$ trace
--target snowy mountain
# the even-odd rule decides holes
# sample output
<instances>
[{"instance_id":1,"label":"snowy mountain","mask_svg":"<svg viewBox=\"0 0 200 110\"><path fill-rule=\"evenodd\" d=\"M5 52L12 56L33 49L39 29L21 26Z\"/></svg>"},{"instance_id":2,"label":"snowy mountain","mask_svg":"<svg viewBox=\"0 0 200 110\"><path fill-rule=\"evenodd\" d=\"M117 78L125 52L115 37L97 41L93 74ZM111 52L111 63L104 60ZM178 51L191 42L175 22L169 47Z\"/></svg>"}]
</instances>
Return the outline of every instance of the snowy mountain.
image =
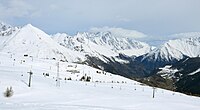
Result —
<instances>
[{"instance_id":1,"label":"snowy mountain","mask_svg":"<svg viewBox=\"0 0 200 110\"><path fill-rule=\"evenodd\" d=\"M31 57L41 58L46 59L54 59L72 62L74 61L78 61L83 59L82 55L63 47L58 44L48 35L46 33L35 27L30 24L27 25L19 29L13 33L7 36L0 36L1 40L0 45L0 51L3 52L10 53L14 55L20 56L24 56L25 55Z\"/></svg>"},{"instance_id":2,"label":"snowy mountain","mask_svg":"<svg viewBox=\"0 0 200 110\"><path fill-rule=\"evenodd\" d=\"M198 57L200 54L200 33L183 33L185 34L181 33L183 34L177 34L173 36L182 36L182 38L180 39L171 40L166 43L160 48L159 49L160 52L165 53L162 55L160 55L165 57L165 59L170 60L170 58L169 57L177 59L181 59L183 58L181 54L182 54L189 57ZM157 53L155 52L151 52L148 54Z\"/></svg>"},{"instance_id":3,"label":"snowy mountain","mask_svg":"<svg viewBox=\"0 0 200 110\"><path fill-rule=\"evenodd\" d=\"M74 36L70 36L64 33L62 34L59 33L52 36L52 38L56 41L61 45L73 51L76 51L84 54L85 55L87 60L84 62L89 65L97 68L101 68L107 71L120 75L131 78L136 77L142 77L146 76L146 71L143 66L139 63L141 62L134 62L133 59L134 58L140 55L142 55L151 51L152 47L145 43L138 41L137 41L132 38L126 38L117 36L111 32L107 31L102 31L104 32L89 32L79 33Z\"/></svg>"},{"instance_id":4,"label":"snowy mountain","mask_svg":"<svg viewBox=\"0 0 200 110\"><path fill-rule=\"evenodd\" d=\"M78 33L73 36L68 35L64 33L59 33L52 36L47 34L41 30L29 24L20 28L11 26L1 22L0 41L0 52L8 54L12 58L24 58L41 59L72 62L75 62L88 65L111 73L123 76L130 78L141 77L145 77L153 75L154 71L159 68L168 64L173 64L184 59L192 57L200 57L200 38L199 33L178 34L175 36L185 36L181 39L170 40L163 45L157 48L152 49L152 47L145 43L137 41L132 38L128 37L131 33L135 36L144 35L138 33L134 34L134 32L125 32L121 30L107 30ZM164 74L165 76L173 78L177 71L176 70L167 70L171 67L167 67L162 69L170 74Z\"/></svg>"},{"instance_id":5,"label":"snowy mountain","mask_svg":"<svg viewBox=\"0 0 200 110\"><path fill-rule=\"evenodd\" d=\"M3 22L0 22L0 36L6 36L10 35L19 29L17 28L19 27L13 27L10 25Z\"/></svg>"},{"instance_id":6,"label":"snowy mountain","mask_svg":"<svg viewBox=\"0 0 200 110\"><path fill-rule=\"evenodd\" d=\"M132 43L134 42L135 44L131 44L130 41L128 43L127 39L123 38L117 38L109 34L109 36L104 35L100 36L99 34L93 33L88 33L84 32L86 33L78 33L78 34L74 36L70 36L66 34L61 34L59 33L53 36L52 38L57 41L60 45L72 50L73 51L79 52L85 55L86 57L85 63L91 66L116 74L130 78L137 77L145 76L146 75L146 71L143 66L139 63L132 60L136 56L132 57L128 56L124 53L122 55L120 51L131 51L139 54L144 53L139 50L145 50L142 43L141 42L132 40ZM127 44L121 44L121 47L120 44L120 39L121 41ZM132 56L134 54L128 53ZM151 46L147 46L145 47L149 47ZM125 48L124 49L124 50L121 49ZM135 47L132 46L134 45ZM138 50L136 51L133 50Z\"/></svg>"},{"instance_id":7,"label":"snowy mountain","mask_svg":"<svg viewBox=\"0 0 200 110\"><path fill-rule=\"evenodd\" d=\"M91 42L87 37L91 35L87 33L79 33L75 36L70 36L64 33L63 34L57 33L59 34L55 34L52 38L61 45L73 51L76 51L82 53L86 55L94 56L102 59L103 60L102 56L113 57L118 56L118 53L113 51L112 51L104 46L95 44L96 43Z\"/></svg>"},{"instance_id":8,"label":"snowy mountain","mask_svg":"<svg viewBox=\"0 0 200 110\"><path fill-rule=\"evenodd\" d=\"M34 109L68 109L72 110L83 109L91 110L96 109L107 109L116 110L120 109L131 110L135 108L145 110L159 110L165 107L173 110L180 109L191 109L198 110L200 99L196 97L192 97L184 94L158 88L152 89L156 87L149 86L127 78L132 78L147 77L149 70L141 62L133 59L141 58L141 55L147 57L143 57L142 61L143 61L150 56L154 56L149 60L154 60L154 64L160 61L168 61L181 60L188 56L193 57L199 55L197 50L195 54L193 51L199 47L198 38L194 38L180 41L170 41L161 47L151 51L152 47L145 43L137 41L129 37L119 37L130 35L126 32L119 32L122 34L116 35L120 30L111 31L89 32L79 33L75 36L71 36L66 34L58 34L51 36L39 29L29 24L20 28L14 27L4 24L1 25L0 46L0 93L4 93L0 97L0 109L4 110L11 109L21 110ZM176 83L177 91L189 93L199 94L199 64L194 61L200 61L197 59L191 61L192 63L183 63L180 67L172 65L172 67L165 68L164 70L172 74L161 74L174 78L180 78ZM5 90L11 86L13 90L13 96L9 98L5 96ZM152 100L152 91L155 91L155 100ZM31 86L28 87L28 79L31 78ZM185 77L177 77L175 76L180 73ZM186 51L180 47L187 45ZM31 71L33 73L31 77L27 74ZM197 65L196 66L192 68L193 65Z\"/></svg>"},{"instance_id":9,"label":"snowy mountain","mask_svg":"<svg viewBox=\"0 0 200 110\"><path fill-rule=\"evenodd\" d=\"M198 36L194 36L191 34L192 37L179 39L175 40L172 40L168 42L169 46L170 46L176 50L181 52L183 54L190 57L196 57L200 56L200 35Z\"/></svg>"},{"instance_id":10,"label":"snowy mountain","mask_svg":"<svg viewBox=\"0 0 200 110\"><path fill-rule=\"evenodd\" d=\"M149 65L149 68L155 68L163 66L167 64L173 63L178 61L182 59L184 59L188 57L199 57L200 55L200 36L194 36L194 34L191 34L191 37L179 39L173 40L171 40L167 42L163 45L158 48L157 48L145 55L139 57L138 60L139 60L145 64L145 65ZM186 35L189 36L189 34ZM185 37L184 35L183 37ZM153 64L155 65L152 65Z\"/></svg>"},{"instance_id":11,"label":"snowy mountain","mask_svg":"<svg viewBox=\"0 0 200 110\"><path fill-rule=\"evenodd\" d=\"M0 31L5 31L11 28L13 27L3 22L0 22Z\"/></svg>"},{"instance_id":12,"label":"snowy mountain","mask_svg":"<svg viewBox=\"0 0 200 110\"><path fill-rule=\"evenodd\" d=\"M99 45L94 42L90 39L89 40L90 36L94 37L95 34L83 33L79 33L75 36L69 36L65 34L57 34L53 37L51 37L47 34L41 30L29 24L21 28L17 28L17 30L12 32L12 34L8 35L0 36L0 52L9 53L13 57L21 57L25 56L35 58L47 59L56 60L60 60L70 62L75 62L84 63L94 67L117 74L128 77L137 76L144 76L145 74L145 70L143 70L142 66L139 68L134 66L131 57L121 54L115 50L111 50L111 49L103 45ZM142 71L142 74L137 74L139 73L135 70ZM137 65L139 65L138 62ZM121 69L118 68L121 67Z\"/></svg>"},{"instance_id":13,"label":"snowy mountain","mask_svg":"<svg viewBox=\"0 0 200 110\"><path fill-rule=\"evenodd\" d=\"M167 42L163 45L159 47L152 50L152 47L145 43L138 41L134 40L133 38L139 36L139 37L144 36L143 34L138 32L132 31L127 31L119 29L105 29L101 30L97 29L89 32L78 33L74 36L70 36L66 34L60 34L60 33L50 36L44 32L37 28L29 24L21 28L12 27L4 23L1 23L1 31L4 35L0 35L0 51L3 52L11 53L14 55L22 56L27 55L30 57L33 57L45 59L58 59L63 61L74 62L79 62L89 64L98 68L103 68L115 73L120 72L119 74L127 77L131 74L135 74L142 71L141 76L146 76L146 74L149 74L156 68L170 64L189 57L196 57L200 55L200 37L198 33L177 34L173 36L185 36L181 39L171 40ZM124 63L126 66L121 69L125 72L125 67L128 72L124 73L116 68L123 67ZM138 65L140 67L139 71L134 65ZM133 34L132 38L127 36L131 36L129 35ZM135 59L135 61L131 60Z\"/></svg>"},{"instance_id":14,"label":"snowy mountain","mask_svg":"<svg viewBox=\"0 0 200 110\"><path fill-rule=\"evenodd\" d=\"M67 35L68 34L58 34L54 35L54 39L62 45L66 46L65 47L73 49L78 46L82 48L84 49L82 50L88 50L87 52L89 53L93 53L94 50L95 51L99 53L101 53L106 56L111 56L109 55L116 56L114 55L121 53L130 56L139 56L147 53L151 51L152 48L148 44L141 42L135 40L131 38L118 37L114 36L111 32L108 31L104 32L89 32L79 33L76 35L72 37ZM90 50L93 50L92 52L87 49L85 48L90 48ZM98 50L102 48L104 51ZM112 53L110 53L106 50L108 50ZM105 51L109 54L104 53L104 52ZM79 42L79 46L78 44L77 42ZM62 38L59 38L60 37Z\"/></svg>"},{"instance_id":15,"label":"snowy mountain","mask_svg":"<svg viewBox=\"0 0 200 110\"><path fill-rule=\"evenodd\" d=\"M112 49L110 50L116 51L123 54L130 56L139 56L147 53L151 51L151 46L150 46L147 44L143 42L137 41L132 38L118 37L114 36L112 33L112 32L107 31L105 32L99 32L93 33L93 36L95 37L91 37L91 40L95 43L99 45L102 45L106 47Z\"/></svg>"}]
</instances>

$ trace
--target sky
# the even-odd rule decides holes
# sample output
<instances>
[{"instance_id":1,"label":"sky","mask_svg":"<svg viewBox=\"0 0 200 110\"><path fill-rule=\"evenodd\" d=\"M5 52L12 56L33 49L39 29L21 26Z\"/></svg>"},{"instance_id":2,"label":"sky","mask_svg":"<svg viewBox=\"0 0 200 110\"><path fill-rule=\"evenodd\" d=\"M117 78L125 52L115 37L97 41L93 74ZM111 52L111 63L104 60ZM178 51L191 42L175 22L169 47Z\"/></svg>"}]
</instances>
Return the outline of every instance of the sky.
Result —
<instances>
[{"instance_id":1,"label":"sky","mask_svg":"<svg viewBox=\"0 0 200 110\"><path fill-rule=\"evenodd\" d=\"M149 36L160 36L160 37L177 33L190 32L200 32L200 0L0 0L0 20L9 24L16 26L21 26L29 23L41 29L47 33L52 34L59 32L64 32L72 35L78 32L83 32L95 28L109 27L112 28L120 28L130 30L135 30L143 33Z\"/></svg>"}]
</instances>

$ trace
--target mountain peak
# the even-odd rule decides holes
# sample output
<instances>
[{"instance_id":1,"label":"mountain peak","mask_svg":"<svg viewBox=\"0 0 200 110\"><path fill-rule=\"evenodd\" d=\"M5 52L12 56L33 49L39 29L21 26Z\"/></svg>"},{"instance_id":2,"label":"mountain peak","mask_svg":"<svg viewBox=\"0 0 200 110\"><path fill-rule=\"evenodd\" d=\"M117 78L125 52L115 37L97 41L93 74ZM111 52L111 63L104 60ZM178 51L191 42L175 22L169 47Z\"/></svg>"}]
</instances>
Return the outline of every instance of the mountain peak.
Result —
<instances>
[{"instance_id":1,"label":"mountain peak","mask_svg":"<svg viewBox=\"0 0 200 110\"><path fill-rule=\"evenodd\" d=\"M177 61L179 61L186 58L191 57L189 58L198 57L200 56L200 37L195 35L198 35L198 33L194 33L194 35L189 34L186 36L191 36L187 38L183 38L172 40L170 40L158 48L139 58L138 59L145 63L147 65L151 68L155 68L163 66L166 64L171 64ZM154 65L151 64L153 63Z\"/></svg>"},{"instance_id":2,"label":"mountain peak","mask_svg":"<svg viewBox=\"0 0 200 110\"><path fill-rule=\"evenodd\" d=\"M0 31L6 31L8 29L12 28L12 26L3 22L0 22Z\"/></svg>"},{"instance_id":3,"label":"mountain peak","mask_svg":"<svg viewBox=\"0 0 200 110\"><path fill-rule=\"evenodd\" d=\"M23 28L31 28L29 29L33 28L37 28L35 27L31 24L26 24L28 25L23 26Z\"/></svg>"},{"instance_id":4,"label":"mountain peak","mask_svg":"<svg viewBox=\"0 0 200 110\"><path fill-rule=\"evenodd\" d=\"M55 59L60 60L73 62L71 61L78 61L82 59L78 57L80 56L82 57L81 55L77 55L77 53L70 50L61 46L57 43L47 34L41 30L35 27L30 24L28 24L18 30L15 34L12 34L12 36L7 36L2 39L2 46L0 41L0 46L1 52L12 53L13 53L18 56L24 56L22 55L27 54L30 56L37 57L35 58L50 59Z\"/></svg>"},{"instance_id":5,"label":"mountain peak","mask_svg":"<svg viewBox=\"0 0 200 110\"><path fill-rule=\"evenodd\" d=\"M28 24L25 26L32 27L34 26L32 24Z\"/></svg>"},{"instance_id":6,"label":"mountain peak","mask_svg":"<svg viewBox=\"0 0 200 110\"><path fill-rule=\"evenodd\" d=\"M7 23L0 21L0 25L9 25Z\"/></svg>"}]
</instances>

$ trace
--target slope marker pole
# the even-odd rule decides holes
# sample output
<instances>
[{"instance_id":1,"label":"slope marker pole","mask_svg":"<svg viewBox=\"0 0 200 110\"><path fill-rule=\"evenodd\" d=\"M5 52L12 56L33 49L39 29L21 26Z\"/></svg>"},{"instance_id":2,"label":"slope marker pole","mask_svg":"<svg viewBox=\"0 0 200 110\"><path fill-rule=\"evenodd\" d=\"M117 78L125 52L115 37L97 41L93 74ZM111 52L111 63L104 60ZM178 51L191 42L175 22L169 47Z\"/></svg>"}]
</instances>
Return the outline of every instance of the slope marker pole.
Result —
<instances>
[{"instance_id":1,"label":"slope marker pole","mask_svg":"<svg viewBox=\"0 0 200 110\"><path fill-rule=\"evenodd\" d=\"M57 64L57 72L56 85L58 87L60 87L60 83L59 74L59 61Z\"/></svg>"}]
</instances>

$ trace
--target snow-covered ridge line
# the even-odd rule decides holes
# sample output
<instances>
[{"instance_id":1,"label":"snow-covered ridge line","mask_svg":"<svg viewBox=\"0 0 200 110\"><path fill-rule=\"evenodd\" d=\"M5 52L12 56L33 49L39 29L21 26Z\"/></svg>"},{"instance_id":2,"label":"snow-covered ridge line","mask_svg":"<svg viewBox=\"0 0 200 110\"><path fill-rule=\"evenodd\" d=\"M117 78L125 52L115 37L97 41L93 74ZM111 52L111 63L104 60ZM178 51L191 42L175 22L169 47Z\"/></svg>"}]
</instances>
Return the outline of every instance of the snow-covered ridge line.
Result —
<instances>
[{"instance_id":1,"label":"snow-covered ridge line","mask_svg":"<svg viewBox=\"0 0 200 110\"><path fill-rule=\"evenodd\" d=\"M166 63L175 62L188 57L200 57L200 38L194 34L195 37L181 39L171 40L166 43L160 47L154 49L149 45L143 42L138 41L132 38L128 38L124 37L120 34L121 37L118 36L110 30L105 29L101 31L87 32L80 33L80 32L73 36L68 35L64 33L62 34L57 34L50 36L41 30L29 24L25 26L14 31L10 31L13 33L4 36L0 36L0 52L6 52L15 54L19 54L22 56L26 54L37 58L48 59L53 59L71 62L83 62L87 60L87 56L93 57L97 58L106 63L109 62L107 58L124 63L128 63L128 60L123 60L118 57L120 53L131 58L138 58L140 62L145 63L152 62L148 64L150 64L159 62L161 64L154 64L156 65L164 64L160 66L165 66ZM126 32L122 32L125 37Z\"/></svg>"},{"instance_id":2,"label":"snow-covered ridge line","mask_svg":"<svg viewBox=\"0 0 200 110\"><path fill-rule=\"evenodd\" d=\"M98 52L100 48L98 48L88 47L91 43L93 46L95 45L99 47L103 47L107 49L104 50L108 50L114 52L118 54L121 53L130 56L139 56L147 53L151 50L151 46L148 45L148 44L141 42L135 40L130 38L121 38L114 36L111 32L107 31L108 32L99 32L93 33L89 32L79 33L78 34L74 36L70 36L64 33L62 34L57 34L53 35L53 39L55 39L60 44L72 49L77 46L81 47L82 45L83 49L86 47L91 49L92 48L96 51ZM86 52L90 53L92 52L88 51ZM108 56L110 55L102 54ZM101 52L103 52L102 50Z\"/></svg>"},{"instance_id":3,"label":"snow-covered ridge line","mask_svg":"<svg viewBox=\"0 0 200 110\"><path fill-rule=\"evenodd\" d=\"M200 68L195 71L187 75L193 75L199 72L200 72Z\"/></svg>"},{"instance_id":4,"label":"snow-covered ridge line","mask_svg":"<svg viewBox=\"0 0 200 110\"><path fill-rule=\"evenodd\" d=\"M145 56L144 57L143 59L149 59L147 58L151 57L153 61L154 59L155 61L159 58L163 60L170 61L172 61L174 59L179 60L184 58L184 56L191 57L191 58L194 57L199 57L200 55L200 36L196 36L196 33L195 36L187 38L176 39L174 40L170 40L158 48L150 52Z\"/></svg>"},{"instance_id":5,"label":"snow-covered ridge line","mask_svg":"<svg viewBox=\"0 0 200 110\"><path fill-rule=\"evenodd\" d=\"M47 34L39 29L35 27L30 24L28 24L20 29L14 34L12 34L8 36L3 36L1 37L3 44L2 42L0 46L1 48L1 52L13 53L13 54L22 56L26 54L34 57L46 59L57 59L71 62L76 61L82 60L84 58L79 54L76 53L78 52L75 52L61 46L57 43Z\"/></svg>"}]
</instances>

